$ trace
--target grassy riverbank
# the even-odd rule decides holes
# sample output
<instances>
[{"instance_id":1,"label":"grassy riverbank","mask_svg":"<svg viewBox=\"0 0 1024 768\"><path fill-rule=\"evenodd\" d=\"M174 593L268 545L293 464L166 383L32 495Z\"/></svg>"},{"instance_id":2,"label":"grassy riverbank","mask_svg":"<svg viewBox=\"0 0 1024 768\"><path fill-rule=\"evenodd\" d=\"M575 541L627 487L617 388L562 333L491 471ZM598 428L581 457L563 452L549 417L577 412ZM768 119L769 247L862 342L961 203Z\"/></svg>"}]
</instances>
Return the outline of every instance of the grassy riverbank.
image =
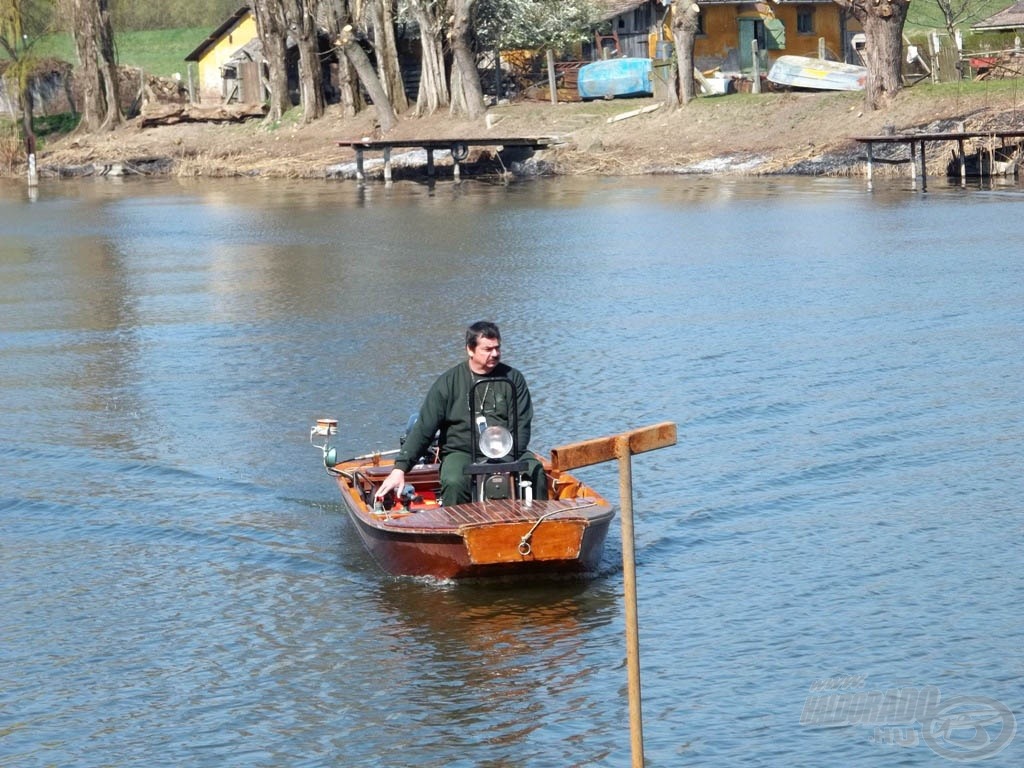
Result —
<instances>
[{"instance_id":1,"label":"grassy riverbank","mask_svg":"<svg viewBox=\"0 0 1024 768\"><path fill-rule=\"evenodd\" d=\"M567 174L626 175L665 172L708 172L758 174L788 172L840 174L860 172L858 136L878 134L890 127L900 131L961 122L970 130L1024 125L1024 97L1018 80L975 83L920 84L904 90L886 110L867 111L860 93L807 93L785 92L700 98L675 111L663 106L645 114L609 123L609 118L658 103L651 99L552 104L526 101L490 108L486 120L470 121L453 118L446 112L422 118L404 117L389 138L414 139L495 136L558 136L564 143L543 155L553 172ZM335 110L311 125L301 125L299 110L292 110L281 123L267 124L258 120L234 124L189 123L142 129L132 122L111 133L50 138L38 159L44 173L57 173L68 168L161 158L163 172L188 176L324 177L328 168L352 159L351 151L339 149L336 141L374 135L373 110L348 119ZM946 162L941 153L934 153L937 162Z\"/></svg>"}]
</instances>

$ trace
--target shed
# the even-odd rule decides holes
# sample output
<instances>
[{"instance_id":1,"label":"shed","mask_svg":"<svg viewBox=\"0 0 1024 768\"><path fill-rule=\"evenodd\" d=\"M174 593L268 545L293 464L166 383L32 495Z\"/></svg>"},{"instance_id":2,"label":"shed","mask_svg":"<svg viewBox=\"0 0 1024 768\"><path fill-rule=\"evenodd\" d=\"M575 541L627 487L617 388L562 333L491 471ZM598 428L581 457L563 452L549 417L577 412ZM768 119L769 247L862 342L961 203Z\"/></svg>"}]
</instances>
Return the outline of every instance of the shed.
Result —
<instances>
[{"instance_id":1,"label":"shed","mask_svg":"<svg viewBox=\"0 0 1024 768\"><path fill-rule=\"evenodd\" d=\"M189 64L190 84L192 80L192 63L198 71L198 87L193 96L194 100L200 102L219 102L227 100L231 94L225 91L225 80L222 70L241 48L259 36L254 15L248 6L242 6L212 32L204 41L184 58Z\"/></svg>"},{"instance_id":2,"label":"shed","mask_svg":"<svg viewBox=\"0 0 1024 768\"><path fill-rule=\"evenodd\" d=\"M1024 28L1024 0L1020 0L1014 4L971 26L972 31L981 32L1008 31Z\"/></svg>"}]
</instances>

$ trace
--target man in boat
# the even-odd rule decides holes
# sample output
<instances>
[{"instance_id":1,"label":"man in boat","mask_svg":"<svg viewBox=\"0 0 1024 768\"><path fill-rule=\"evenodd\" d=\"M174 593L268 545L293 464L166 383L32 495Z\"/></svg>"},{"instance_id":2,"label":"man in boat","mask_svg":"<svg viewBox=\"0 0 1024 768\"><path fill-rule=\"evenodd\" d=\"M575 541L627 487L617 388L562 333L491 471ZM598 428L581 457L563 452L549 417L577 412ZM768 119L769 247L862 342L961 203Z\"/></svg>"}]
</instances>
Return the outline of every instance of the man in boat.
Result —
<instances>
[{"instance_id":1,"label":"man in boat","mask_svg":"<svg viewBox=\"0 0 1024 768\"><path fill-rule=\"evenodd\" d=\"M471 501L471 478L464 470L471 462L472 441L477 440L476 419L482 415L492 424L499 424L511 429L514 421L517 425L517 447L520 455L511 458L528 462L526 476L532 482L534 499L546 499L546 477L540 461L528 450L533 412L530 393L525 379L520 372L500 361L501 336L497 325L488 321L479 321L470 326L466 333L467 360L446 371L432 385L394 463L395 467L377 491L376 498L382 498L393 491L400 495L405 486L405 475L429 449L435 435L439 435L440 477L443 506L450 506ZM496 380L492 387L488 380L501 378L511 380L517 394L517 403L509 403L507 384ZM476 414L470 414L470 390L478 380L488 382L475 389Z\"/></svg>"}]
</instances>

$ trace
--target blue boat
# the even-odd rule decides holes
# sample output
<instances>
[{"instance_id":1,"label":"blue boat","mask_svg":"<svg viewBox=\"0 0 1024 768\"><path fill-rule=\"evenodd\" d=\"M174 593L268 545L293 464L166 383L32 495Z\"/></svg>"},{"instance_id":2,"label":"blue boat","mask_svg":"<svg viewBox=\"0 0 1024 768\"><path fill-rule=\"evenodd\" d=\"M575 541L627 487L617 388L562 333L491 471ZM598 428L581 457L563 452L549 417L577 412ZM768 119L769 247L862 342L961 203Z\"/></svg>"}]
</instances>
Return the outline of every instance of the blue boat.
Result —
<instances>
[{"instance_id":1,"label":"blue boat","mask_svg":"<svg viewBox=\"0 0 1024 768\"><path fill-rule=\"evenodd\" d=\"M648 58L620 58L597 61L583 66L578 70L578 92L582 100L601 98L607 99L626 96L652 95L651 71L652 61Z\"/></svg>"}]
</instances>

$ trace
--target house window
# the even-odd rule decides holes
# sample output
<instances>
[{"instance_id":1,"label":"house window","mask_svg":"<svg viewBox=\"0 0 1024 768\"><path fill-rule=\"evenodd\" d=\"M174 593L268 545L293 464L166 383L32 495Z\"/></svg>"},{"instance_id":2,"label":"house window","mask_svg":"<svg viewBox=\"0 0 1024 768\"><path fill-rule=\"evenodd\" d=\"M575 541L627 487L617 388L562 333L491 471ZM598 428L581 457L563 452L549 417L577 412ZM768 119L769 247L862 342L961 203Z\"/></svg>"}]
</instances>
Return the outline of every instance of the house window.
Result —
<instances>
[{"instance_id":1,"label":"house window","mask_svg":"<svg viewBox=\"0 0 1024 768\"><path fill-rule=\"evenodd\" d=\"M797 14L797 30L798 34L814 34L814 16L813 9L800 9Z\"/></svg>"}]
</instances>

